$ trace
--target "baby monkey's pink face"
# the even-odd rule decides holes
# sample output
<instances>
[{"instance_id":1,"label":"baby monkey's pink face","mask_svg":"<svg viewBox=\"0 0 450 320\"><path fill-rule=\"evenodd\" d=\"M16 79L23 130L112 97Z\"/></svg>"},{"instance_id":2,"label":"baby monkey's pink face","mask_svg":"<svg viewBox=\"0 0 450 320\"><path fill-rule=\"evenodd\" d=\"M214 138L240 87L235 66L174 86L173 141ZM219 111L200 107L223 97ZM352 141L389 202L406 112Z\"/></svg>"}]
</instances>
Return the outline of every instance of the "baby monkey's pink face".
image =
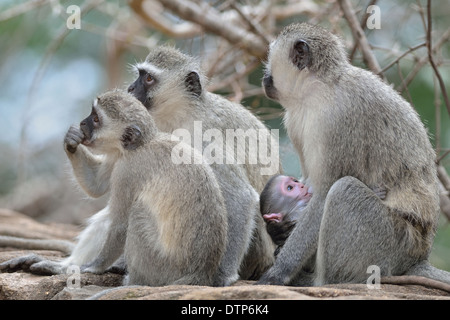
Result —
<instances>
[{"instance_id":1,"label":"baby monkey's pink face","mask_svg":"<svg viewBox=\"0 0 450 320\"><path fill-rule=\"evenodd\" d=\"M263 215L263 217L266 222L274 222L279 223L285 220L297 220L301 210L308 203L312 196L312 190L295 178L288 176L280 175L276 180L272 187L273 197L271 198L273 202L271 207L276 211Z\"/></svg>"},{"instance_id":2,"label":"baby monkey's pink face","mask_svg":"<svg viewBox=\"0 0 450 320\"><path fill-rule=\"evenodd\" d=\"M312 196L312 194L305 185L293 177L287 176L280 176L279 180L277 184L280 195L286 197L297 200L302 200L308 202Z\"/></svg>"}]
</instances>

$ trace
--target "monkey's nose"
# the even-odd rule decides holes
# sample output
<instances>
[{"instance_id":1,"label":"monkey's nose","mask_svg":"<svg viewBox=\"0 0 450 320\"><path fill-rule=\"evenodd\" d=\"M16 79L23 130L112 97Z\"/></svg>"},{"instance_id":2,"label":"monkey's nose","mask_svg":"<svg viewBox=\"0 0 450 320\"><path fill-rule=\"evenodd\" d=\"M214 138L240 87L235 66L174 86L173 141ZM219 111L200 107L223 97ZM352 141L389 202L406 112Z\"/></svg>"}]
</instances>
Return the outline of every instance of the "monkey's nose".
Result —
<instances>
[{"instance_id":1,"label":"monkey's nose","mask_svg":"<svg viewBox=\"0 0 450 320\"><path fill-rule=\"evenodd\" d=\"M127 92L128 90L128 94L129 93L133 92L135 89L133 85L130 85L128 88Z\"/></svg>"},{"instance_id":2,"label":"monkey's nose","mask_svg":"<svg viewBox=\"0 0 450 320\"><path fill-rule=\"evenodd\" d=\"M265 75L263 79L263 83L264 87L269 88L273 87L273 77L270 75Z\"/></svg>"}]
</instances>

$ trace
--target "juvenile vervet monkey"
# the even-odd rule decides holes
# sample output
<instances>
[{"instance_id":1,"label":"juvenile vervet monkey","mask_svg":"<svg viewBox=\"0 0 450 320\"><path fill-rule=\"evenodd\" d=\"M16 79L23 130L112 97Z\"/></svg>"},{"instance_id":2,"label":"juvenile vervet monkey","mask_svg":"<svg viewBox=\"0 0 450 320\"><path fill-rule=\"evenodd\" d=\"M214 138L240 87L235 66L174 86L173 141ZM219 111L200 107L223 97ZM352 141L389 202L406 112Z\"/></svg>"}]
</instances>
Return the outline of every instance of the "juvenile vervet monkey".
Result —
<instances>
[{"instance_id":1,"label":"juvenile vervet monkey","mask_svg":"<svg viewBox=\"0 0 450 320\"><path fill-rule=\"evenodd\" d=\"M65 141L78 180L84 190L91 196L101 196L110 190L109 209L111 221L105 241L100 248L98 257L81 268L85 272L102 273L116 261L124 251L128 274L125 285L145 285L158 286L172 284L212 285L218 275L218 268L225 250L227 235L227 222L225 204L217 181L210 167L201 161L201 154L192 150L194 157L200 158L198 164L174 164L170 157L176 143L169 134L159 132L152 118L142 104L130 94L116 90L104 93L94 101L91 114L80 123L80 127L71 127ZM193 149L188 145L183 145L186 150ZM101 155L96 157L90 150Z\"/></svg>"},{"instance_id":2,"label":"juvenile vervet monkey","mask_svg":"<svg viewBox=\"0 0 450 320\"><path fill-rule=\"evenodd\" d=\"M263 83L267 97L279 102L286 111L284 121L290 138L298 152L305 183L314 190L314 194L280 252L274 265L260 279L259 284L287 284L304 283L297 275L305 265L314 265L314 284L353 282L364 282L368 279L367 268L371 265L379 266L382 276L409 274L421 275L450 283L450 273L432 267L428 262L439 213L439 192L436 173L435 155L424 127L414 109L394 90L371 72L353 66L349 63L342 40L320 27L302 23L287 26L271 45ZM379 199L370 186L385 185L387 192L386 200Z\"/></svg>"},{"instance_id":3,"label":"juvenile vervet monkey","mask_svg":"<svg viewBox=\"0 0 450 320\"><path fill-rule=\"evenodd\" d=\"M281 167L278 155L277 141L271 135L267 128L250 112L241 105L205 90L206 79L201 70L197 60L171 47L160 47L151 51L145 61L136 65L139 78L127 89L144 104L152 116L158 128L162 131L176 134L184 129L192 135L191 146L201 152L215 146L219 149L223 147L223 152L217 156L221 160L210 164L219 183L228 213L228 241L224 259L220 269L226 276L222 278L228 280L216 285L228 285L238 279L258 279L274 262L273 252L275 247L266 231L264 222L259 211L259 195L270 176L280 173ZM110 223L109 206L91 217L87 226L79 236L77 244L72 254L61 262L47 261L34 255L14 259L0 265L0 269L12 271L23 266L34 273L53 274L64 272L69 264L83 265L97 256L99 248L105 238L107 229ZM213 138L195 141L196 131L195 123L200 123L204 131L211 130L226 136L228 130L235 131L239 129L238 138L253 130L258 132L258 147L265 143L269 149L270 161L264 162L260 160L254 164L248 161L244 164L228 163L227 158L231 155L224 142L223 146ZM230 153L236 160L236 154L244 152L246 160L252 155L248 144L240 143Z\"/></svg>"}]
</instances>

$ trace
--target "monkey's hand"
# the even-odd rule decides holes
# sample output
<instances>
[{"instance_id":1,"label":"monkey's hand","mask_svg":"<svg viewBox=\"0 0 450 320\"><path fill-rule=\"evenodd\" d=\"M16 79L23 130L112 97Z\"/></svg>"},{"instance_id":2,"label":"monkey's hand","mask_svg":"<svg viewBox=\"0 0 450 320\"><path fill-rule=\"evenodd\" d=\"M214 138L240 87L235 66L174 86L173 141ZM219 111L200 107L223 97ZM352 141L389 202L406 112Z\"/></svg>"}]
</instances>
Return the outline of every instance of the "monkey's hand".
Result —
<instances>
[{"instance_id":1,"label":"monkey's hand","mask_svg":"<svg viewBox=\"0 0 450 320\"><path fill-rule=\"evenodd\" d=\"M80 128L75 126L71 126L65 136L64 140L64 144L65 150L66 150L71 153L75 153L79 144L85 139L85 138L84 134Z\"/></svg>"},{"instance_id":2,"label":"monkey's hand","mask_svg":"<svg viewBox=\"0 0 450 320\"><path fill-rule=\"evenodd\" d=\"M268 221L266 227L268 233L271 237L273 242L278 245L281 246L283 245L291 233L296 223L295 221L283 220L279 222L273 221Z\"/></svg>"}]
</instances>

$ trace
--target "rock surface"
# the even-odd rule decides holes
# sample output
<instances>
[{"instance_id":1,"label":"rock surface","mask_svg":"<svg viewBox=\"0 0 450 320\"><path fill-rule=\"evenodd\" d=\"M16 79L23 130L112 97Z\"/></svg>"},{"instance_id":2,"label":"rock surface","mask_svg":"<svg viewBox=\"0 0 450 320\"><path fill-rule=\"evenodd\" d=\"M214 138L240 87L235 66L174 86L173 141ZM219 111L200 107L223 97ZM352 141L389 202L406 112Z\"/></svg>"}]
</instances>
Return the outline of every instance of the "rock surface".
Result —
<instances>
[{"instance_id":1,"label":"rock surface","mask_svg":"<svg viewBox=\"0 0 450 320\"><path fill-rule=\"evenodd\" d=\"M231 287L218 288L199 286L184 286L148 287L144 286L120 287L122 275L107 273L102 275L82 274L75 281L73 274L48 276L40 276L20 271L12 273L0 273L0 300L46 300L53 299L60 300L83 299L91 297L102 300L128 299L147 300L256 300L269 299L298 300L343 299L419 299L450 300L450 293L417 285L400 286L396 285L381 285L380 289L369 290L365 284L344 284L319 287L256 286L252 281L239 281ZM45 224L39 223L28 217L19 213L4 209L0 209L0 235L8 235L42 239L57 239L72 240L81 229L73 225L58 224ZM57 260L63 257L60 252L40 250L32 251L21 250L14 248L0 248L0 263L13 258L28 254L33 252L50 259Z\"/></svg>"}]
</instances>

